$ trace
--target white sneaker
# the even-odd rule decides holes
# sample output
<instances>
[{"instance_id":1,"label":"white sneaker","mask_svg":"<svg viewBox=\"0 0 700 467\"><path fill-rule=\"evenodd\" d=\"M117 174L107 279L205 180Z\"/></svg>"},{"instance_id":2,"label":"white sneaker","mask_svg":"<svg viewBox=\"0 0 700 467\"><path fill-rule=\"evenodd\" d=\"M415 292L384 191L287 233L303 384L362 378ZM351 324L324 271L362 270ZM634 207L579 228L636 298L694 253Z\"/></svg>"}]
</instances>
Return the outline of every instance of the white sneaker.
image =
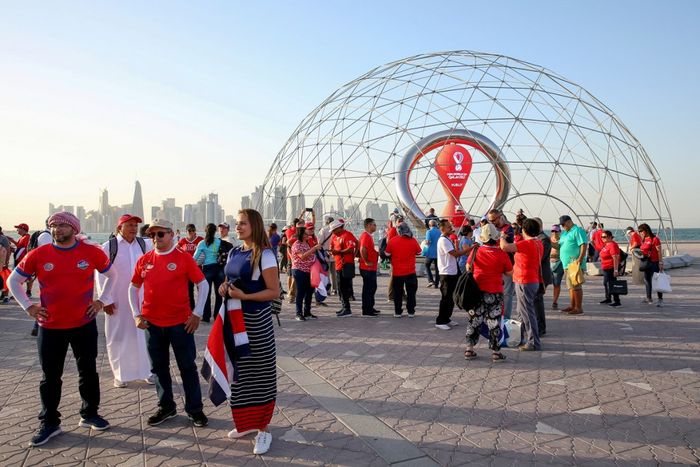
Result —
<instances>
[{"instance_id":1,"label":"white sneaker","mask_svg":"<svg viewBox=\"0 0 700 467\"><path fill-rule=\"evenodd\" d=\"M151 374L149 377L144 380L147 384L151 385L155 385L156 383L155 379L155 375Z\"/></svg>"},{"instance_id":2,"label":"white sneaker","mask_svg":"<svg viewBox=\"0 0 700 467\"><path fill-rule=\"evenodd\" d=\"M256 455L264 454L269 450L271 443L272 437L269 432L260 431L255 438L255 444L253 452Z\"/></svg>"},{"instance_id":3,"label":"white sneaker","mask_svg":"<svg viewBox=\"0 0 700 467\"><path fill-rule=\"evenodd\" d=\"M127 383L122 381L115 378L113 382L113 386L116 388L123 388L127 387Z\"/></svg>"},{"instance_id":4,"label":"white sneaker","mask_svg":"<svg viewBox=\"0 0 700 467\"><path fill-rule=\"evenodd\" d=\"M448 324L451 327L459 326L459 323L455 321L451 320L450 320Z\"/></svg>"},{"instance_id":5,"label":"white sneaker","mask_svg":"<svg viewBox=\"0 0 700 467\"><path fill-rule=\"evenodd\" d=\"M443 330L449 330L451 329L449 325L447 324L437 324L434 326L438 329Z\"/></svg>"},{"instance_id":6,"label":"white sneaker","mask_svg":"<svg viewBox=\"0 0 700 467\"><path fill-rule=\"evenodd\" d=\"M237 439L245 436L254 432L259 431L254 429L253 429L242 432L238 432L237 429L233 429L228 433L228 437L232 439Z\"/></svg>"}]
</instances>

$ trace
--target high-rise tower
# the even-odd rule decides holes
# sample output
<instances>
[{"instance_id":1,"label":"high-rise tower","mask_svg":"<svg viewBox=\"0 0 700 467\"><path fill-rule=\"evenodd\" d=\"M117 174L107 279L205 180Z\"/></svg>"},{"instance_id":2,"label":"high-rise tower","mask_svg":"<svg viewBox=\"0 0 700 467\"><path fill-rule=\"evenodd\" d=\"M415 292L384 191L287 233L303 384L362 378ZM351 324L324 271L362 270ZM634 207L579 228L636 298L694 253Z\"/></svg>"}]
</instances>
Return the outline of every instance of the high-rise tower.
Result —
<instances>
[{"instance_id":1,"label":"high-rise tower","mask_svg":"<svg viewBox=\"0 0 700 467\"><path fill-rule=\"evenodd\" d=\"M135 188L132 205L132 210L131 214L139 217L145 221L142 194L141 183L137 180L135 183Z\"/></svg>"}]
</instances>

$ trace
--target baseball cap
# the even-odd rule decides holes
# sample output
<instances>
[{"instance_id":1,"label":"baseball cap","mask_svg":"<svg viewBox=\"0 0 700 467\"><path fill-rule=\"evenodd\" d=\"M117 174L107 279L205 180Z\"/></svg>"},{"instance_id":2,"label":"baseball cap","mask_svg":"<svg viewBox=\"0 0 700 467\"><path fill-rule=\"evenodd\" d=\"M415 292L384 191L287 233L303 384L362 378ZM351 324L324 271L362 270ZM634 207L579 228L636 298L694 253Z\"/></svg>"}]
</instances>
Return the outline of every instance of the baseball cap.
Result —
<instances>
[{"instance_id":1,"label":"baseball cap","mask_svg":"<svg viewBox=\"0 0 700 467\"><path fill-rule=\"evenodd\" d=\"M635 230L632 226L628 226L625 231L628 232L626 233L633 232Z\"/></svg>"},{"instance_id":2,"label":"baseball cap","mask_svg":"<svg viewBox=\"0 0 700 467\"><path fill-rule=\"evenodd\" d=\"M562 215L559 219L559 225L562 225L568 221L570 221L572 220L570 216L566 215Z\"/></svg>"},{"instance_id":3,"label":"baseball cap","mask_svg":"<svg viewBox=\"0 0 700 467\"><path fill-rule=\"evenodd\" d=\"M14 226L14 228L18 229L22 229L28 231L29 231L29 227L28 224L24 223L20 223L20 224Z\"/></svg>"},{"instance_id":4,"label":"baseball cap","mask_svg":"<svg viewBox=\"0 0 700 467\"><path fill-rule=\"evenodd\" d=\"M138 223L142 223L143 221L140 217L130 214L124 214L119 218L117 226L118 225L119 226L129 221L134 220Z\"/></svg>"},{"instance_id":5,"label":"baseball cap","mask_svg":"<svg viewBox=\"0 0 700 467\"><path fill-rule=\"evenodd\" d=\"M560 225L556 224L553 224L551 228L551 232L561 232L561 228Z\"/></svg>"},{"instance_id":6,"label":"baseball cap","mask_svg":"<svg viewBox=\"0 0 700 467\"><path fill-rule=\"evenodd\" d=\"M165 219L154 219L148 228L146 232L148 233L154 228L161 228L173 231L173 224L169 221Z\"/></svg>"},{"instance_id":7,"label":"baseball cap","mask_svg":"<svg viewBox=\"0 0 700 467\"><path fill-rule=\"evenodd\" d=\"M306 230L307 229L314 229L315 225L313 222L306 222L304 226Z\"/></svg>"},{"instance_id":8,"label":"baseball cap","mask_svg":"<svg viewBox=\"0 0 700 467\"><path fill-rule=\"evenodd\" d=\"M223 227L230 230L230 225L228 223L224 222L220 223L219 223L217 227Z\"/></svg>"}]
</instances>

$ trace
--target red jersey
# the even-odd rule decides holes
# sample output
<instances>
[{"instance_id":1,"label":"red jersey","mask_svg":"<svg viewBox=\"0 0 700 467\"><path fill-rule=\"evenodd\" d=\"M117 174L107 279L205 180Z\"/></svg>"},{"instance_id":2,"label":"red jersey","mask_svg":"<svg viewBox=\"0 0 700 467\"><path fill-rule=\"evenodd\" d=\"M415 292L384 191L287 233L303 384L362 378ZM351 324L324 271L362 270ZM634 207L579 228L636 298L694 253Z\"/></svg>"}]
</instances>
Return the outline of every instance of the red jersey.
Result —
<instances>
[{"instance_id":1,"label":"red jersey","mask_svg":"<svg viewBox=\"0 0 700 467\"><path fill-rule=\"evenodd\" d=\"M343 264L354 264L355 250L357 246L357 239L352 233L346 230L343 230L340 235L333 234L331 241L331 250L344 250L348 248L353 248L349 252L342 255L338 254L334 254L336 270L338 271L342 269Z\"/></svg>"},{"instance_id":2,"label":"red jersey","mask_svg":"<svg viewBox=\"0 0 700 467\"><path fill-rule=\"evenodd\" d=\"M614 268L614 263L613 256L620 255L620 249L618 244L614 241L610 241L604 245L600 252L601 267L605 270Z\"/></svg>"},{"instance_id":3,"label":"red jersey","mask_svg":"<svg viewBox=\"0 0 700 467\"><path fill-rule=\"evenodd\" d=\"M192 257L175 247L171 252L164 254L158 254L155 249L141 256L136 265L131 281L136 286L144 285L144 298L141 311L143 318L157 326L166 327L184 324L189 317L192 311L189 306L188 280L196 284L204 280L204 275Z\"/></svg>"},{"instance_id":4,"label":"red jersey","mask_svg":"<svg viewBox=\"0 0 700 467\"><path fill-rule=\"evenodd\" d=\"M604 243L602 239L603 231L602 229L596 229L591 236L591 242L593 243L595 250L600 252L604 245Z\"/></svg>"},{"instance_id":5,"label":"red jersey","mask_svg":"<svg viewBox=\"0 0 700 467\"><path fill-rule=\"evenodd\" d=\"M39 325L48 329L65 329L81 327L94 319L86 315L87 308L93 301L94 271L105 273L110 267L109 259L100 247L79 241L71 248L62 248L52 244L45 245L30 251L15 270L26 278L36 274L40 287L40 304L47 309L48 318L44 320L39 319Z\"/></svg>"},{"instance_id":6,"label":"red jersey","mask_svg":"<svg viewBox=\"0 0 700 467\"><path fill-rule=\"evenodd\" d=\"M632 231L629 237L629 245L630 249L636 248L640 248L642 241L641 237L639 233Z\"/></svg>"},{"instance_id":7,"label":"red jersey","mask_svg":"<svg viewBox=\"0 0 700 467\"><path fill-rule=\"evenodd\" d=\"M517 251L515 254L515 259L513 281L520 284L540 283L540 274L541 260L543 253L543 245L539 239L534 238L529 240L516 241Z\"/></svg>"},{"instance_id":8,"label":"red jersey","mask_svg":"<svg viewBox=\"0 0 700 467\"><path fill-rule=\"evenodd\" d=\"M364 246L367 250L367 258L372 265L373 266L368 266L363 259L362 255L360 252L359 267L361 270L376 271L378 264L378 253L375 249L374 245L374 241L371 235L366 231L361 234L359 241L359 245L360 249Z\"/></svg>"},{"instance_id":9,"label":"red jersey","mask_svg":"<svg viewBox=\"0 0 700 467\"><path fill-rule=\"evenodd\" d=\"M16 246L15 260L15 264L19 264L27 253L27 249L29 244L30 238L30 234L26 234L21 236L19 240L17 241Z\"/></svg>"},{"instance_id":10,"label":"red jersey","mask_svg":"<svg viewBox=\"0 0 700 467\"><path fill-rule=\"evenodd\" d=\"M479 287L482 292L491 293L503 293L503 274L513 269L509 255L502 250L497 246L482 245L473 251L468 259L468 264L476 251L476 258L473 266L474 278Z\"/></svg>"},{"instance_id":11,"label":"red jersey","mask_svg":"<svg viewBox=\"0 0 700 467\"><path fill-rule=\"evenodd\" d=\"M391 255L392 276L404 276L416 273L415 260L416 255L420 254L422 250L416 239L412 237L396 236L387 242L386 253Z\"/></svg>"},{"instance_id":12,"label":"red jersey","mask_svg":"<svg viewBox=\"0 0 700 467\"><path fill-rule=\"evenodd\" d=\"M652 237L646 237L643 241L641 247L640 247L643 254L650 257L650 262L659 262L660 258L658 248L662 245L658 237L650 238Z\"/></svg>"},{"instance_id":13,"label":"red jersey","mask_svg":"<svg viewBox=\"0 0 700 467\"><path fill-rule=\"evenodd\" d=\"M188 238L184 237L179 240L177 244L177 247L184 252L188 253L192 257L194 254L197 246L204 238L200 236L196 236L195 240L190 241Z\"/></svg>"}]
</instances>

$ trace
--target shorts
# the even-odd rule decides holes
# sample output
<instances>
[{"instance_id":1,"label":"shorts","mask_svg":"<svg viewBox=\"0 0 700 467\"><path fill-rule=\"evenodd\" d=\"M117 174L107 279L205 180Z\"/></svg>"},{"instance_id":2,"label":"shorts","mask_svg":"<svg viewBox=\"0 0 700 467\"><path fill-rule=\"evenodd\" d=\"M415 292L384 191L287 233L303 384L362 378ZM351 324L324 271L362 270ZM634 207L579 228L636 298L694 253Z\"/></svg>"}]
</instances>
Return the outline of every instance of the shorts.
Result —
<instances>
[{"instance_id":1,"label":"shorts","mask_svg":"<svg viewBox=\"0 0 700 467\"><path fill-rule=\"evenodd\" d=\"M566 278L566 284L568 289L571 290L575 291L582 290L582 285L584 284L580 284L576 286L573 286L573 285L568 274L565 274Z\"/></svg>"},{"instance_id":2,"label":"shorts","mask_svg":"<svg viewBox=\"0 0 700 467\"><path fill-rule=\"evenodd\" d=\"M558 261L550 263L552 274L552 282L554 286L560 286L564 275L564 270L561 261Z\"/></svg>"}]
</instances>

